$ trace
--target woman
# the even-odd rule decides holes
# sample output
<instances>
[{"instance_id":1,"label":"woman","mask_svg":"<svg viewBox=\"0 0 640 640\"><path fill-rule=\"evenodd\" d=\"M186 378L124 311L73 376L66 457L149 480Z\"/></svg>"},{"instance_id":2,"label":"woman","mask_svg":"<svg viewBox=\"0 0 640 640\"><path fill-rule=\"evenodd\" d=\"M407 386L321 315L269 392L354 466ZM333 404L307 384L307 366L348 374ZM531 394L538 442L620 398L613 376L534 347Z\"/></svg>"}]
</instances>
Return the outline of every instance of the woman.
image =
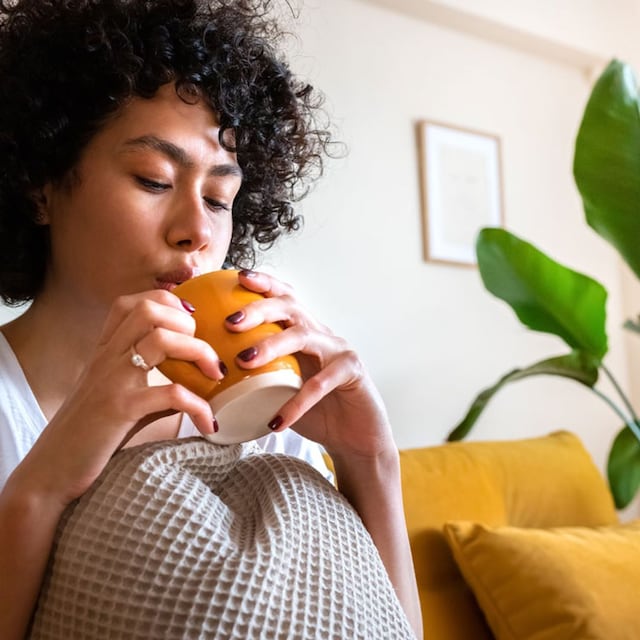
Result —
<instances>
[{"instance_id":1,"label":"woman","mask_svg":"<svg viewBox=\"0 0 640 640\"><path fill-rule=\"evenodd\" d=\"M264 18L267 3L242 0L230 2L99 0L25 0L4 4L0 35L0 78L6 98L0 106L0 244L3 257L0 293L7 303L32 302L27 312L2 328L4 400L0 415L2 458L14 451L13 469L0 496L0 638L23 638L35 602L58 520L67 505L87 491L117 449L127 445L178 436L184 414L203 435L217 428L209 404L180 386L149 377L130 360L134 350L152 367L169 357L193 361L211 379L221 379L226 371L213 349L193 336L192 305L170 293L176 284L196 274L218 269L225 263L251 267L256 247L271 245L281 233L299 225L291 204L320 169L329 136L314 125L315 97L311 88L296 80L270 47L276 28ZM246 368L256 367L282 354L297 353L306 380L300 392L269 423L275 433L293 426L300 435L323 445L332 457L340 488L367 526L414 629L421 636L421 621L401 503L398 455L382 403L356 354L302 309L288 286L265 274L243 270L240 284L267 297L234 315L229 327L240 332L264 321L280 321L287 329L238 361Z\"/></svg>"}]
</instances>

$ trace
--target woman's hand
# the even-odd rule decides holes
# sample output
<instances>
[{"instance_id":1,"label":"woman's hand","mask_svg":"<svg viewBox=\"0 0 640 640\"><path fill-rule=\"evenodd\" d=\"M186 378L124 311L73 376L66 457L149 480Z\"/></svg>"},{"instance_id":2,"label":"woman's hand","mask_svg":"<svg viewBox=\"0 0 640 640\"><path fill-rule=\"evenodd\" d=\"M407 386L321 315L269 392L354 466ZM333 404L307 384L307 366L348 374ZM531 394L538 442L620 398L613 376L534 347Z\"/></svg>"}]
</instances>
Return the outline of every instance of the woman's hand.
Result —
<instances>
[{"instance_id":1,"label":"woman's hand","mask_svg":"<svg viewBox=\"0 0 640 640\"><path fill-rule=\"evenodd\" d=\"M219 359L211 347L201 340L194 338L195 323L186 305L178 298L164 289L122 297L115 301L108 316L95 351L74 388L15 473L30 483L29 488L37 492L43 491L65 504L85 493L116 451L143 427L159 417L177 412L187 412L204 435L213 431L213 417L208 403L180 385L149 386L146 371L132 363L132 355L137 352L151 368L169 357L192 361L211 379L222 379Z\"/></svg>"},{"instance_id":2,"label":"woman's hand","mask_svg":"<svg viewBox=\"0 0 640 640\"><path fill-rule=\"evenodd\" d=\"M246 271L240 273L240 282L246 288L264 295L265 299L249 304L226 321L231 331L245 331L264 322L276 322L283 326L283 331L263 340L245 355L246 360L237 358L238 365L248 369L260 366L280 356L295 353L300 364L304 382L300 391L281 408L280 414L274 417L269 426L278 431L293 425L300 434L323 445L331 455L353 455L371 458L395 448L387 415L381 399L361 361L348 344L310 316L297 301L290 286L266 274Z\"/></svg>"}]
</instances>

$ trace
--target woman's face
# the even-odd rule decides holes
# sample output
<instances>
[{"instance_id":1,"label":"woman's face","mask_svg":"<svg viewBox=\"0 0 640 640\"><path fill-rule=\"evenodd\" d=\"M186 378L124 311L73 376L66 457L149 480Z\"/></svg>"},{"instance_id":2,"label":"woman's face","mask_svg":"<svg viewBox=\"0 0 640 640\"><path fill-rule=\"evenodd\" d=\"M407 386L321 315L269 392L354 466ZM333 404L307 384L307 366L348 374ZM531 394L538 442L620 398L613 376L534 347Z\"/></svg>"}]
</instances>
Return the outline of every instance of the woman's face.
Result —
<instances>
[{"instance_id":1,"label":"woman's face","mask_svg":"<svg viewBox=\"0 0 640 640\"><path fill-rule=\"evenodd\" d=\"M168 289L196 274L220 268L227 253L232 231L232 205L241 183L241 173L235 154L225 150L218 141L218 121L205 103L187 104L177 96L173 84L163 86L152 99L135 98L96 134L86 147L69 184L45 186L42 214L51 231L51 258L44 293L60 292L71 297L76 304L108 306L116 296L157 288Z\"/></svg>"}]
</instances>

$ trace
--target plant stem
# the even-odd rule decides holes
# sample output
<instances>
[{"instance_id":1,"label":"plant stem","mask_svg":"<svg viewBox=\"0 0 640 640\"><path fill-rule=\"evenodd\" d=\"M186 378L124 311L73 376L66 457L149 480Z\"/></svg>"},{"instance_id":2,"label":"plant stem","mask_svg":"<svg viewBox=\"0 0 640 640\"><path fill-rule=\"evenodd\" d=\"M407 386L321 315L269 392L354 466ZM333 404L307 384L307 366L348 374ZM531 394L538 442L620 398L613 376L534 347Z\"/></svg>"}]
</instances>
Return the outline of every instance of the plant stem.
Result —
<instances>
[{"instance_id":1,"label":"plant stem","mask_svg":"<svg viewBox=\"0 0 640 640\"><path fill-rule=\"evenodd\" d=\"M602 369L609 379L613 385L616 391L622 400L630 414L633 420L636 425L640 423L640 421L637 416L632 405L615 378L609 369L605 365L601 363L600 365Z\"/></svg>"},{"instance_id":2,"label":"plant stem","mask_svg":"<svg viewBox=\"0 0 640 640\"><path fill-rule=\"evenodd\" d=\"M589 387L594 393L607 403L612 410L621 418L624 423L638 440L640 443L640 426L636 419L629 419L611 399L595 387Z\"/></svg>"}]
</instances>

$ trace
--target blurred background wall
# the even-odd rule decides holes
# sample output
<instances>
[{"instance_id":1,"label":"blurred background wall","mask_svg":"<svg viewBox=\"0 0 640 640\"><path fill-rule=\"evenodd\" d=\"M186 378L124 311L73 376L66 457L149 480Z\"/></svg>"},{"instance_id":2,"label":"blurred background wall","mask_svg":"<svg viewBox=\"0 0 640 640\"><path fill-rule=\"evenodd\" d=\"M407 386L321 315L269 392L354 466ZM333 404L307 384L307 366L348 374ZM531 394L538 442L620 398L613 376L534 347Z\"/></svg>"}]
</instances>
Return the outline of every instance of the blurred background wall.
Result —
<instances>
[{"instance_id":1,"label":"blurred background wall","mask_svg":"<svg viewBox=\"0 0 640 640\"><path fill-rule=\"evenodd\" d=\"M640 54L636 31L640 10L639 2L594 0L442 0L306 0L292 28L299 36L291 45L294 67L327 95L326 106L349 153L344 159L329 162L325 177L301 207L307 221L303 232L282 244L262 265L295 285L307 306L360 351L385 399L401 448L440 443L458 422L477 393L512 368L567 351L559 339L525 330L506 305L485 292L476 269L425 262L423 252L416 122L427 119L498 135L501 141L505 227L533 243L554 258L601 281L608 290L609 367L640 407L637 367L640 340L620 329L625 318L640 311L637 282L612 248L587 227L572 176L573 142L592 84L611 57L619 57L639 68ZM617 417L599 398L577 384L562 379L534 378L510 385L496 396L470 436L476 440L534 436L558 429L577 431L602 469L613 437L621 426Z\"/></svg>"}]
</instances>

